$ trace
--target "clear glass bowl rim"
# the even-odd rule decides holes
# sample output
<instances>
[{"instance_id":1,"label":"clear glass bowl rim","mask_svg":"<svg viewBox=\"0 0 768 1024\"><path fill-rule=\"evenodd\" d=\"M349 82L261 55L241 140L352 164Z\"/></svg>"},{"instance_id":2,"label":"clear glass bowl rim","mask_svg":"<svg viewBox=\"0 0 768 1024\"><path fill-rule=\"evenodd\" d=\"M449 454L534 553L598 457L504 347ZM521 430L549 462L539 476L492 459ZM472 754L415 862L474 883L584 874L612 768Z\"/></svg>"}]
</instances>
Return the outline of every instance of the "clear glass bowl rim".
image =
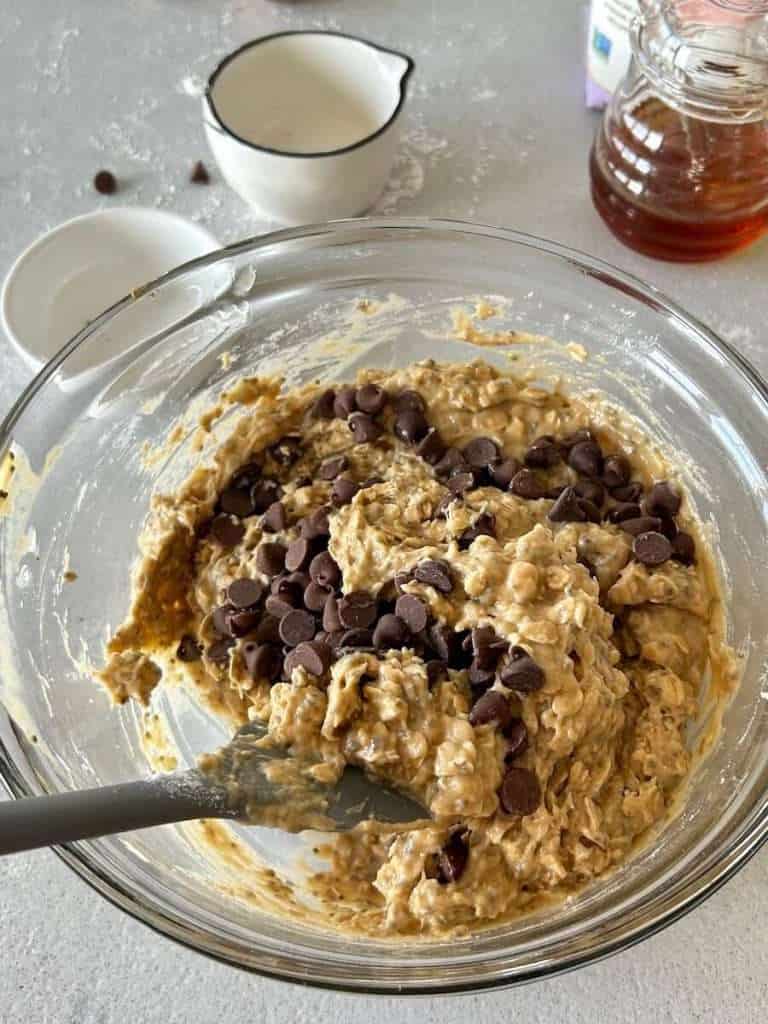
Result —
<instances>
[{"instance_id":1,"label":"clear glass bowl rim","mask_svg":"<svg viewBox=\"0 0 768 1024\"><path fill-rule=\"evenodd\" d=\"M472 222L424 217L378 217L346 219L285 229L251 237L180 265L115 303L66 343L29 383L0 424L0 459L10 445L14 425L62 364L94 333L151 290L225 260L292 242L325 236L341 242L346 234L396 230L486 237L546 254L639 301L698 335L701 341L714 348L768 407L768 385L754 367L732 346L654 286L587 253L524 232ZM675 899L658 910L650 919L625 927L619 933L594 944L587 952L509 976L501 969L493 976L477 983L404 985L402 995L455 994L502 988L561 974L625 950L667 927L704 901L735 875L768 840L768 794L753 812L749 826L730 838L717 861L680 885ZM248 964L230 953L225 942L201 933L178 916L140 899L89 857L87 843L51 847L63 862L105 899L157 932L214 959L263 976L310 985L314 987L358 994L397 995L394 985L364 985L324 977L317 965L253 948ZM0 781L14 799L33 795L14 763L13 754L0 735ZM7 716L12 731L14 721Z\"/></svg>"}]
</instances>

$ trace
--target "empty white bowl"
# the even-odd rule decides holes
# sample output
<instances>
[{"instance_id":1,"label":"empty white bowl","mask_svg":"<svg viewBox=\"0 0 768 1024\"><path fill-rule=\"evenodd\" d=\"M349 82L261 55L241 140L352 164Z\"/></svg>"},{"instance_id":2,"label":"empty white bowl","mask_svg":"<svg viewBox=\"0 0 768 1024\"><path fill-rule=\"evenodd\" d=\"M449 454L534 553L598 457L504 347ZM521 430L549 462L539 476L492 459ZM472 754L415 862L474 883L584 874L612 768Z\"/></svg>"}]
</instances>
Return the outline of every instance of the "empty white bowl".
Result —
<instances>
[{"instance_id":1,"label":"empty white bowl","mask_svg":"<svg viewBox=\"0 0 768 1024\"><path fill-rule=\"evenodd\" d=\"M261 215L286 225L352 216L367 210L383 190L392 165L399 137L398 120L405 101L407 82L414 65L408 56L341 33L312 30L280 33L253 40L224 59L210 77L203 99L203 117L207 139L225 180Z\"/></svg>"}]
</instances>

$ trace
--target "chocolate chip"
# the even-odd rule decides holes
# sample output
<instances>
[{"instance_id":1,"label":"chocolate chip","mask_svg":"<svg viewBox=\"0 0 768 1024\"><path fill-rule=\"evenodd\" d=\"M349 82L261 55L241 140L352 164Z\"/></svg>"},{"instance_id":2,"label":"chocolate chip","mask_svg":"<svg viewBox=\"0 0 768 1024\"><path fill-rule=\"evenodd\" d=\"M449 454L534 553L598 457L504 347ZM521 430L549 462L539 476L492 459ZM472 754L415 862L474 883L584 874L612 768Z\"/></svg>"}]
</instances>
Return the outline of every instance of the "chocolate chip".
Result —
<instances>
[{"instance_id":1,"label":"chocolate chip","mask_svg":"<svg viewBox=\"0 0 768 1024\"><path fill-rule=\"evenodd\" d=\"M679 531L672 542L672 558L688 566L694 563L695 557L695 543L693 537L688 533L683 531Z\"/></svg>"},{"instance_id":2,"label":"chocolate chip","mask_svg":"<svg viewBox=\"0 0 768 1024\"><path fill-rule=\"evenodd\" d=\"M230 627L230 618L235 609L230 605L223 605L213 608L211 615L212 628L219 634L232 637L233 633Z\"/></svg>"},{"instance_id":3,"label":"chocolate chip","mask_svg":"<svg viewBox=\"0 0 768 1024\"><path fill-rule=\"evenodd\" d=\"M236 488L231 487L223 491L219 500L219 504L222 512L242 518L248 517L254 513L255 509L254 502L248 489Z\"/></svg>"},{"instance_id":4,"label":"chocolate chip","mask_svg":"<svg viewBox=\"0 0 768 1024\"><path fill-rule=\"evenodd\" d=\"M644 510L648 515L674 517L679 511L681 504L681 497L678 491L667 481L660 481L653 485L644 501Z\"/></svg>"},{"instance_id":5,"label":"chocolate chip","mask_svg":"<svg viewBox=\"0 0 768 1024\"><path fill-rule=\"evenodd\" d=\"M308 540L312 540L329 536L330 531L327 511L323 508L318 508L302 519L300 525L300 536Z\"/></svg>"},{"instance_id":6,"label":"chocolate chip","mask_svg":"<svg viewBox=\"0 0 768 1024\"><path fill-rule=\"evenodd\" d=\"M413 569L402 569L395 572L393 580L397 593L401 593L404 586L408 583L412 582L415 578L413 573Z\"/></svg>"},{"instance_id":7,"label":"chocolate chip","mask_svg":"<svg viewBox=\"0 0 768 1024\"><path fill-rule=\"evenodd\" d=\"M312 557L313 551L311 542L304 537L300 537L289 544L285 555L285 568L291 572L303 569L307 567Z\"/></svg>"},{"instance_id":8,"label":"chocolate chip","mask_svg":"<svg viewBox=\"0 0 768 1024\"><path fill-rule=\"evenodd\" d=\"M590 430L586 428L582 428L560 439L560 443L563 448L567 450L573 448L576 444L593 440L593 436Z\"/></svg>"},{"instance_id":9,"label":"chocolate chip","mask_svg":"<svg viewBox=\"0 0 768 1024\"><path fill-rule=\"evenodd\" d=\"M423 415L426 411L426 406L424 400L420 394L413 390L404 390L395 397L394 402L395 412L400 413L408 411L415 411Z\"/></svg>"},{"instance_id":10,"label":"chocolate chip","mask_svg":"<svg viewBox=\"0 0 768 1024\"><path fill-rule=\"evenodd\" d=\"M262 524L262 529L271 532L281 532L287 527L287 513L281 501L276 501L271 504L263 515Z\"/></svg>"},{"instance_id":11,"label":"chocolate chip","mask_svg":"<svg viewBox=\"0 0 768 1024\"><path fill-rule=\"evenodd\" d=\"M446 452L446 447L439 433L436 428L430 427L424 437L417 443L415 450L416 454L422 458L429 464L434 466L442 460Z\"/></svg>"},{"instance_id":12,"label":"chocolate chip","mask_svg":"<svg viewBox=\"0 0 768 1024\"><path fill-rule=\"evenodd\" d=\"M355 396L357 407L361 411L370 415L377 415L384 407L387 400L387 394L382 388L374 384L367 384L357 389Z\"/></svg>"},{"instance_id":13,"label":"chocolate chip","mask_svg":"<svg viewBox=\"0 0 768 1024\"><path fill-rule=\"evenodd\" d=\"M299 605L308 581L304 582L302 580L293 578L296 575L300 576L302 574L293 574L281 573L273 578L270 584L270 593L285 599L290 604L295 607Z\"/></svg>"},{"instance_id":14,"label":"chocolate chip","mask_svg":"<svg viewBox=\"0 0 768 1024\"><path fill-rule=\"evenodd\" d=\"M466 529L461 535L459 539L459 547L466 550L478 536L487 536L495 538L496 534L495 529L495 517L489 513L481 513L475 521L473 525Z\"/></svg>"},{"instance_id":15,"label":"chocolate chip","mask_svg":"<svg viewBox=\"0 0 768 1024\"><path fill-rule=\"evenodd\" d=\"M602 484L596 481L588 480L579 480L573 486L578 496L591 502L601 509L605 499L605 489Z\"/></svg>"},{"instance_id":16,"label":"chocolate chip","mask_svg":"<svg viewBox=\"0 0 768 1024\"><path fill-rule=\"evenodd\" d=\"M607 517L610 522L616 524L620 524L627 520L635 519L641 516L641 511L640 506L635 503L627 502L619 502L609 510Z\"/></svg>"},{"instance_id":17,"label":"chocolate chip","mask_svg":"<svg viewBox=\"0 0 768 1024\"><path fill-rule=\"evenodd\" d=\"M648 532L659 532L661 528L661 521L658 517L642 516L621 521L619 524L622 530L627 533L634 536Z\"/></svg>"},{"instance_id":18,"label":"chocolate chip","mask_svg":"<svg viewBox=\"0 0 768 1024\"><path fill-rule=\"evenodd\" d=\"M451 505L459 500L458 496L448 491L440 500L434 510L433 515L436 518L447 518L448 510Z\"/></svg>"},{"instance_id":19,"label":"chocolate chip","mask_svg":"<svg viewBox=\"0 0 768 1024\"><path fill-rule=\"evenodd\" d=\"M345 630L339 641L339 648L358 649L369 649L373 650L373 640L372 633L369 629L359 628Z\"/></svg>"},{"instance_id":20,"label":"chocolate chip","mask_svg":"<svg viewBox=\"0 0 768 1024\"><path fill-rule=\"evenodd\" d=\"M547 489L534 472L527 468L523 468L518 471L513 478L509 487L510 491L517 496L529 500L535 500L540 499L546 496Z\"/></svg>"},{"instance_id":21,"label":"chocolate chip","mask_svg":"<svg viewBox=\"0 0 768 1024\"><path fill-rule=\"evenodd\" d=\"M282 642L279 633L279 618L269 614L262 617L255 631L255 636L256 642L260 644L267 643L274 645L278 645Z\"/></svg>"},{"instance_id":22,"label":"chocolate chip","mask_svg":"<svg viewBox=\"0 0 768 1024\"><path fill-rule=\"evenodd\" d=\"M566 488L565 484L550 486L546 493L545 498L553 500L557 500Z\"/></svg>"},{"instance_id":23,"label":"chocolate chip","mask_svg":"<svg viewBox=\"0 0 768 1024\"><path fill-rule=\"evenodd\" d=\"M314 617L307 611L299 609L293 609L281 618L279 628L280 637L287 646L294 647L303 642L311 640L315 636L316 628Z\"/></svg>"},{"instance_id":24,"label":"chocolate chip","mask_svg":"<svg viewBox=\"0 0 768 1024\"><path fill-rule=\"evenodd\" d=\"M376 648L382 650L402 648L408 641L410 632L406 623L395 614L386 614L381 616L373 632L373 643Z\"/></svg>"},{"instance_id":25,"label":"chocolate chip","mask_svg":"<svg viewBox=\"0 0 768 1024\"><path fill-rule=\"evenodd\" d=\"M104 195L110 195L115 193L117 189L117 182L115 177L109 170L101 170L94 175L93 184L96 191Z\"/></svg>"},{"instance_id":26,"label":"chocolate chip","mask_svg":"<svg viewBox=\"0 0 768 1024\"><path fill-rule=\"evenodd\" d=\"M446 663L440 660L433 659L426 662L426 671L429 688L433 686L441 679L447 677L447 671L448 667Z\"/></svg>"},{"instance_id":27,"label":"chocolate chip","mask_svg":"<svg viewBox=\"0 0 768 1024\"><path fill-rule=\"evenodd\" d=\"M461 468L464 469L467 465L461 453L457 448L449 447L441 458L434 466L435 473L439 478L444 479L450 477L454 470Z\"/></svg>"},{"instance_id":28,"label":"chocolate chip","mask_svg":"<svg viewBox=\"0 0 768 1024\"><path fill-rule=\"evenodd\" d=\"M304 605L309 611L317 613L323 611L326 601L332 592L330 588L322 585L314 580L309 583L304 592L303 597Z\"/></svg>"},{"instance_id":29,"label":"chocolate chip","mask_svg":"<svg viewBox=\"0 0 768 1024\"><path fill-rule=\"evenodd\" d=\"M474 476L471 472L458 472L447 481L447 486L452 495L457 497L465 493L476 486Z\"/></svg>"},{"instance_id":30,"label":"chocolate chip","mask_svg":"<svg viewBox=\"0 0 768 1024\"><path fill-rule=\"evenodd\" d=\"M593 441L581 441L572 447L568 454L568 464L580 474L590 477L600 477L603 467L603 457L599 445Z\"/></svg>"},{"instance_id":31,"label":"chocolate chip","mask_svg":"<svg viewBox=\"0 0 768 1024\"><path fill-rule=\"evenodd\" d=\"M522 719L513 717L503 729L502 732L507 742L504 758L505 762L508 763L523 754L527 748L528 744L528 734L526 726Z\"/></svg>"},{"instance_id":32,"label":"chocolate chip","mask_svg":"<svg viewBox=\"0 0 768 1024\"><path fill-rule=\"evenodd\" d=\"M508 699L503 694L496 690L490 690L478 698L471 710L469 716L469 722L474 726L484 725L493 722L501 728L505 727L511 719L511 711Z\"/></svg>"},{"instance_id":33,"label":"chocolate chip","mask_svg":"<svg viewBox=\"0 0 768 1024\"><path fill-rule=\"evenodd\" d=\"M239 609L249 609L259 604L264 592L264 585L258 580L243 577L233 581L227 589L227 597L230 603Z\"/></svg>"},{"instance_id":34,"label":"chocolate chip","mask_svg":"<svg viewBox=\"0 0 768 1024\"><path fill-rule=\"evenodd\" d=\"M643 488L641 483L636 481L629 483L625 486L614 488L612 490L612 495L618 502L624 502L637 503L641 497L643 492Z\"/></svg>"},{"instance_id":35,"label":"chocolate chip","mask_svg":"<svg viewBox=\"0 0 768 1024\"><path fill-rule=\"evenodd\" d=\"M673 541L678 533L678 529L674 519L663 515L659 516L659 523L658 532L662 533L665 536L671 541Z\"/></svg>"},{"instance_id":36,"label":"chocolate chip","mask_svg":"<svg viewBox=\"0 0 768 1024\"><path fill-rule=\"evenodd\" d=\"M450 568L445 561L429 560L416 565L413 571L415 579L420 582L430 586L444 594L450 593L453 588L453 581Z\"/></svg>"},{"instance_id":37,"label":"chocolate chip","mask_svg":"<svg viewBox=\"0 0 768 1024\"><path fill-rule=\"evenodd\" d=\"M579 506L585 517L586 521L594 523L600 523L602 519L602 515L598 506L591 501L583 498L578 499Z\"/></svg>"},{"instance_id":38,"label":"chocolate chip","mask_svg":"<svg viewBox=\"0 0 768 1024\"><path fill-rule=\"evenodd\" d=\"M184 634L181 638L176 653L176 657L183 662L189 663L198 661L201 657L201 648L195 637L189 634Z\"/></svg>"},{"instance_id":39,"label":"chocolate chip","mask_svg":"<svg viewBox=\"0 0 768 1024\"><path fill-rule=\"evenodd\" d=\"M278 542L263 542L256 551L256 565L259 570L271 578L282 572L285 565L286 549L284 545Z\"/></svg>"},{"instance_id":40,"label":"chocolate chip","mask_svg":"<svg viewBox=\"0 0 768 1024\"><path fill-rule=\"evenodd\" d=\"M518 692L527 693L539 690L544 685L545 675L541 668L524 648L518 647L513 647L509 657L502 667L499 676L501 681L505 686Z\"/></svg>"},{"instance_id":41,"label":"chocolate chip","mask_svg":"<svg viewBox=\"0 0 768 1024\"><path fill-rule=\"evenodd\" d=\"M467 443L462 450L463 457L470 466L477 469L481 469L498 460L500 456L500 449L496 442L487 437L477 437Z\"/></svg>"},{"instance_id":42,"label":"chocolate chip","mask_svg":"<svg viewBox=\"0 0 768 1024\"><path fill-rule=\"evenodd\" d=\"M271 594L266 598L265 605L265 610L271 615L280 620L292 610L294 609L296 603L293 595L275 594Z\"/></svg>"},{"instance_id":43,"label":"chocolate chip","mask_svg":"<svg viewBox=\"0 0 768 1024\"><path fill-rule=\"evenodd\" d=\"M366 489L375 486L379 484L384 483L384 479L379 476L373 476L368 478L360 484L360 489Z\"/></svg>"},{"instance_id":44,"label":"chocolate chip","mask_svg":"<svg viewBox=\"0 0 768 1024\"><path fill-rule=\"evenodd\" d=\"M329 420L334 417L334 404L336 396L334 389L327 389L320 394L314 401L309 411L310 418L321 419Z\"/></svg>"},{"instance_id":45,"label":"chocolate chip","mask_svg":"<svg viewBox=\"0 0 768 1024\"><path fill-rule=\"evenodd\" d=\"M327 598L323 608L322 623L323 629L329 633L335 633L342 629L342 625L338 610L338 601L335 596L331 595Z\"/></svg>"},{"instance_id":46,"label":"chocolate chip","mask_svg":"<svg viewBox=\"0 0 768 1024\"><path fill-rule=\"evenodd\" d=\"M621 454L615 454L606 457L604 462L602 479L605 485L610 489L620 488L625 486L629 483L631 472L631 466L627 457Z\"/></svg>"},{"instance_id":47,"label":"chocolate chip","mask_svg":"<svg viewBox=\"0 0 768 1024\"><path fill-rule=\"evenodd\" d=\"M334 415L338 418L345 419L357 410L355 389L351 387L344 387L336 393L333 406Z\"/></svg>"},{"instance_id":48,"label":"chocolate chip","mask_svg":"<svg viewBox=\"0 0 768 1024\"><path fill-rule=\"evenodd\" d=\"M211 523L211 535L221 544L226 547L232 547L236 545L241 541L245 534L245 526L230 515L222 514L216 516Z\"/></svg>"},{"instance_id":49,"label":"chocolate chip","mask_svg":"<svg viewBox=\"0 0 768 1024\"><path fill-rule=\"evenodd\" d=\"M376 618L377 602L371 595L363 591L354 591L342 597L338 605L338 613L341 624L348 629L366 628L372 625Z\"/></svg>"},{"instance_id":50,"label":"chocolate chip","mask_svg":"<svg viewBox=\"0 0 768 1024\"><path fill-rule=\"evenodd\" d=\"M429 426L423 414L414 409L410 409L398 414L395 420L393 430L396 437L403 442L409 444L415 444L427 434Z\"/></svg>"},{"instance_id":51,"label":"chocolate chip","mask_svg":"<svg viewBox=\"0 0 768 1024\"><path fill-rule=\"evenodd\" d=\"M262 470L260 465L255 462L245 464L239 468L232 478L229 486L242 489L249 489L260 479Z\"/></svg>"},{"instance_id":52,"label":"chocolate chip","mask_svg":"<svg viewBox=\"0 0 768 1024\"><path fill-rule=\"evenodd\" d=\"M189 182L196 184L210 184L210 177L206 167L202 161L198 160L195 163L190 174Z\"/></svg>"},{"instance_id":53,"label":"chocolate chip","mask_svg":"<svg viewBox=\"0 0 768 1024\"><path fill-rule=\"evenodd\" d=\"M262 680L273 681L280 677L282 665L282 656L280 650L272 644L250 642L243 645L242 652L247 672L253 680L257 682Z\"/></svg>"},{"instance_id":54,"label":"chocolate chip","mask_svg":"<svg viewBox=\"0 0 768 1024\"><path fill-rule=\"evenodd\" d=\"M269 448L269 453L274 461L283 466L289 466L298 460L301 454L301 445L302 439L300 435L293 434L285 435Z\"/></svg>"},{"instance_id":55,"label":"chocolate chip","mask_svg":"<svg viewBox=\"0 0 768 1024\"><path fill-rule=\"evenodd\" d=\"M282 488L276 481L269 479L262 479L252 486L250 493L255 512L260 513L264 513L277 500L282 496Z\"/></svg>"},{"instance_id":56,"label":"chocolate chip","mask_svg":"<svg viewBox=\"0 0 768 1024\"><path fill-rule=\"evenodd\" d=\"M397 599L395 606L395 614L404 621L411 633L416 634L426 628L428 617L427 605L416 595L404 594Z\"/></svg>"},{"instance_id":57,"label":"chocolate chip","mask_svg":"<svg viewBox=\"0 0 768 1024\"><path fill-rule=\"evenodd\" d=\"M636 535L633 545L633 552L638 561L647 566L657 566L668 560L672 554L672 544L663 534L655 531L650 531Z\"/></svg>"},{"instance_id":58,"label":"chocolate chip","mask_svg":"<svg viewBox=\"0 0 768 1024\"><path fill-rule=\"evenodd\" d=\"M319 478L326 481L330 481L334 479L349 467L349 459L344 455L338 455L330 458L321 463L318 472Z\"/></svg>"},{"instance_id":59,"label":"chocolate chip","mask_svg":"<svg viewBox=\"0 0 768 1024\"><path fill-rule=\"evenodd\" d=\"M533 813L538 807L541 801L541 789L536 775L524 768L515 766L507 769L499 791L499 800L502 808L507 814L524 816Z\"/></svg>"},{"instance_id":60,"label":"chocolate chip","mask_svg":"<svg viewBox=\"0 0 768 1024\"><path fill-rule=\"evenodd\" d=\"M480 662L478 658L474 658L471 663L468 670L468 678L474 692L478 690L483 691L492 685L495 677L495 670L483 666Z\"/></svg>"},{"instance_id":61,"label":"chocolate chip","mask_svg":"<svg viewBox=\"0 0 768 1024\"><path fill-rule=\"evenodd\" d=\"M234 640L229 637L224 637L215 641L207 648L206 653L207 657L212 661L216 663L223 663L229 661L229 653L234 644Z\"/></svg>"},{"instance_id":62,"label":"chocolate chip","mask_svg":"<svg viewBox=\"0 0 768 1024\"><path fill-rule=\"evenodd\" d=\"M323 551L315 556L311 561L309 567L309 573L312 580L326 588L334 588L341 582L341 571L337 563L329 552Z\"/></svg>"},{"instance_id":63,"label":"chocolate chip","mask_svg":"<svg viewBox=\"0 0 768 1024\"><path fill-rule=\"evenodd\" d=\"M374 442L380 435L381 429L371 416L362 412L356 412L349 416L347 423L357 444L370 443Z\"/></svg>"},{"instance_id":64,"label":"chocolate chip","mask_svg":"<svg viewBox=\"0 0 768 1024\"><path fill-rule=\"evenodd\" d=\"M469 857L469 845L464 831L458 830L451 834L442 848L438 856L436 877L439 884L443 885L457 882L465 872Z\"/></svg>"},{"instance_id":65,"label":"chocolate chip","mask_svg":"<svg viewBox=\"0 0 768 1024\"><path fill-rule=\"evenodd\" d=\"M331 494L331 501L336 507L341 507L350 503L353 499L360 489L359 485L353 481L343 477L339 477L333 482Z\"/></svg>"},{"instance_id":66,"label":"chocolate chip","mask_svg":"<svg viewBox=\"0 0 768 1024\"><path fill-rule=\"evenodd\" d=\"M441 661L450 663L452 658L456 656L457 650L459 645L458 640L458 635L446 625L439 623L434 623L428 631L428 640L430 645L437 654Z\"/></svg>"},{"instance_id":67,"label":"chocolate chip","mask_svg":"<svg viewBox=\"0 0 768 1024\"><path fill-rule=\"evenodd\" d=\"M518 461L513 458L507 458L489 466L489 474L494 485L502 489L507 489L520 468Z\"/></svg>"},{"instance_id":68,"label":"chocolate chip","mask_svg":"<svg viewBox=\"0 0 768 1024\"><path fill-rule=\"evenodd\" d=\"M558 464L562 457L562 451L552 435L545 435L534 440L526 452L524 457L525 465L531 468L549 468Z\"/></svg>"},{"instance_id":69,"label":"chocolate chip","mask_svg":"<svg viewBox=\"0 0 768 1024\"><path fill-rule=\"evenodd\" d=\"M316 640L312 642L301 642L290 655L292 662L301 666L311 675L318 677L324 674L329 669L333 657L331 647L324 642Z\"/></svg>"},{"instance_id":70,"label":"chocolate chip","mask_svg":"<svg viewBox=\"0 0 768 1024\"><path fill-rule=\"evenodd\" d=\"M229 630L231 634L236 637L242 637L255 630L259 623L261 618L260 612L256 609L246 609L248 610L234 611L229 617Z\"/></svg>"},{"instance_id":71,"label":"chocolate chip","mask_svg":"<svg viewBox=\"0 0 768 1024\"><path fill-rule=\"evenodd\" d=\"M548 519L553 522L584 522L587 517L581 503L584 499L579 499L573 487L566 487L550 509L548 513Z\"/></svg>"}]
</instances>

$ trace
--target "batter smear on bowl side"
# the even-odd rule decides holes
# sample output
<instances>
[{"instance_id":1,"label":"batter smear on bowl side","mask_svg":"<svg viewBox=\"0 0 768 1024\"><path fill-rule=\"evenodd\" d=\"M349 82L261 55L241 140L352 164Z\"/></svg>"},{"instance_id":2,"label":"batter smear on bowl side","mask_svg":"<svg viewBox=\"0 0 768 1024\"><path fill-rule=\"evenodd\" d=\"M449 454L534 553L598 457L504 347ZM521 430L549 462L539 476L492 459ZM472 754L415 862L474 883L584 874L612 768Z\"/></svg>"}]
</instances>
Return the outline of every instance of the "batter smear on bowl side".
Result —
<instances>
[{"instance_id":1,"label":"batter smear on bowl side","mask_svg":"<svg viewBox=\"0 0 768 1024\"><path fill-rule=\"evenodd\" d=\"M195 470L176 494L155 497L142 537L130 616L111 641L103 679L116 700L148 702L166 667L185 676L203 702L237 724L261 719L273 742L310 761L313 779L334 781L350 763L421 800L432 819L403 828L369 821L329 842L330 868L311 877L310 886L336 927L403 935L434 935L486 926L566 896L618 865L672 812L695 757L685 737L700 708L705 679L716 699L733 683L731 654L724 642L722 605L709 551L672 467L632 422L606 406L534 386L485 364L451 365L429 361L395 371L363 370L354 385L312 385L282 393L279 378L243 380L230 398L248 406L209 463Z\"/></svg>"}]
</instances>

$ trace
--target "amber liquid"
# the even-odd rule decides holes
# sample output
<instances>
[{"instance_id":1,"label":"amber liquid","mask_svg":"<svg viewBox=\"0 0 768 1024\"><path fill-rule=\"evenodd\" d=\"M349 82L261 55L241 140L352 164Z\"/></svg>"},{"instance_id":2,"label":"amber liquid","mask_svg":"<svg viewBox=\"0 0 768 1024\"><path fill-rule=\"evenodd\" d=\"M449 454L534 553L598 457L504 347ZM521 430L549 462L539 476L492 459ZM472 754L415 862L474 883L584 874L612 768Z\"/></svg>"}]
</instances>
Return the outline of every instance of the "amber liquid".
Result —
<instances>
[{"instance_id":1,"label":"amber liquid","mask_svg":"<svg viewBox=\"0 0 768 1024\"><path fill-rule=\"evenodd\" d=\"M679 114L656 98L645 98L632 109L609 113L596 140L590 159L591 192L594 205L611 231L626 245L653 258L693 262L717 259L750 244L768 229L768 128L764 121L737 125L705 122Z\"/></svg>"}]
</instances>

